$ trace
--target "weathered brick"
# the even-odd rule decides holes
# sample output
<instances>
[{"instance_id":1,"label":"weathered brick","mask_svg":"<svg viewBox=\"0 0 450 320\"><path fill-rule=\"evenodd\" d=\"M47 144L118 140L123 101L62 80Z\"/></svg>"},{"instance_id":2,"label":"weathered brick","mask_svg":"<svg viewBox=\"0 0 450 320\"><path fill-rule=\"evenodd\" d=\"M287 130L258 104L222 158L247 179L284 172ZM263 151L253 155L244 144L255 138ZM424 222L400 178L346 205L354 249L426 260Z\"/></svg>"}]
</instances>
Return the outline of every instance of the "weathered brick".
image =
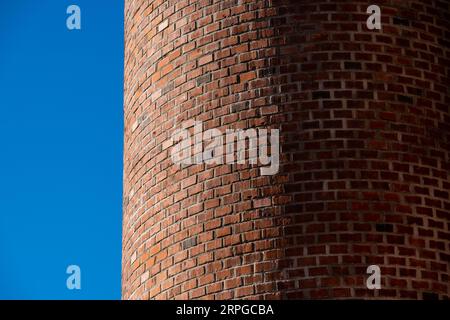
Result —
<instances>
[{"instance_id":1,"label":"weathered brick","mask_svg":"<svg viewBox=\"0 0 450 320\"><path fill-rule=\"evenodd\" d=\"M448 18L450 11L448 0L381 1L382 30L366 30L366 6L360 1L274 1L174 0L146 2L135 0L125 0L125 56L124 111L125 118L122 293L124 299L292 299L364 298L441 299L450 297L450 184L449 41ZM281 154L280 173L269 178L259 176L256 165L195 165L178 168L170 159L170 134L185 120L202 120L207 128L280 128ZM382 271L382 290L375 292L365 288L366 269L369 264L379 264Z\"/></svg>"}]
</instances>

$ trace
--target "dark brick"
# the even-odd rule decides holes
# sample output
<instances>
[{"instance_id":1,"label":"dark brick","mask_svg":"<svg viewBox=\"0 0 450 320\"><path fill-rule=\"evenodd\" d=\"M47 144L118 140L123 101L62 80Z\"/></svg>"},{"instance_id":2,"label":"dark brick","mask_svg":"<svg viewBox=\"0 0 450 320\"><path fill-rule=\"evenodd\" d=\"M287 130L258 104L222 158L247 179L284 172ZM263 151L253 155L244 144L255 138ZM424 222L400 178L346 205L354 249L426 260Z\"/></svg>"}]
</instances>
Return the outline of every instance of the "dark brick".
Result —
<instances>
[{"instance_id":1,"label":"dark brick","mask_svg":"<svg viewBox=\"0 0 450 320\"><path fill-rule=\"evenodd\" d=\"M439 300L439 295L435 293L429 292L424 292L423 295L423 300Z\"/></svg>"},{"instance_id":2,"label":"dark brick","mask_svg":"<svg viewBox=\"0 0 450 320\"><path fill-rule=\"evenodd\" d=\"M201 76L196 79L197 83L198 86L211 81L211 75L209 72L208 74Z\"/></svg>"},{"instance_id":3,"label":"dark brick","mask_svg":"<svg viewBox=\"0 0 450 320\"><path fill-rule=\"evenodd\" d=\"M184 240L182 244L183 250L184 250L188 249L197 245L197 237L194 237L187 239L185 241Z\"/></svg>"},{"instance_id":4,"label":"dark brick","mask_svg":"<svg viewBox=\"0 0 450 320\"><path fill-rule=\"evenodd\" d=\"M395 25L406 26L410 26L410 21L408 19L400 17L393 17L393 21Z\"/></svg>"},{"instance_id":5,"label":"dark brick","mask_svg":"<svg viewBox=\"0 0 450 320\"><path fill-rule=\"evenodd\" d=\"M330 99L330 92L326 91L315 91L317 92L313 92L313 98L314 100L321 99Z\"/></svg>"},{"instance_id":6,"label":"dark brick","mask_svg":"<svg viewBox=\"0 0 450 320\"><path fill-rule=\"evenodd\" d=\"M376 224L376 231L379 232L383 232L392 233L393 231L393 225L391 224Z\"/></svg>"},{"instance_id":7,"label":"dark brick","mask_svg":"<svg viewBox=\"0 0 450 320\"><path fill-rule=\"evenodd\" d=\"M347 61L344 63L345 69L350 70L361 70L362 68L362 64L359 62L349 62Z\"/></svg>"},{"instance_id":8,"label":"dark brick","mask_svg":"<svg viewBox=\"0 0 450 320\"><path fill-rule=\"evenodd\" d=\"M402 95L398 95L398 101L404 103L413 104L414 101L412 97L410 97Z\"/></svg>"}]
</instances>

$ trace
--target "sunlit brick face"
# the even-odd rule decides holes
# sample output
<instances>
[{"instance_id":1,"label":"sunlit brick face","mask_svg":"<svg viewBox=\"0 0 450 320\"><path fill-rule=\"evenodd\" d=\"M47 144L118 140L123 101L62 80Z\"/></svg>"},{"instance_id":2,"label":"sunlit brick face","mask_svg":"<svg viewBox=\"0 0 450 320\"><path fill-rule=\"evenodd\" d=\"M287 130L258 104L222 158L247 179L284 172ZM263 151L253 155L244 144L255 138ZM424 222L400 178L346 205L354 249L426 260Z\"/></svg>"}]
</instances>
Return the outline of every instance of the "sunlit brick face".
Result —
<instances>
[{"instance_id":1,"label":"sunlit brick face","mask_svg":"<svg viewBox=\"0 0 450 320\"><path fill-rule=\"evenodd\" d=\"M247 0L159 1L125 0L125 69L124 102L125 124L124 176L123 263L122 287L124 299L337 299L360 298L441 299L450 297L450 69L450 3L444 0L366 1ZM201 121L205 129L280 129L280 168L275 175L261 175L260 164L195 164L184 166L174 163L171 157L173 132L188 120ZM381 7L381 30L368 30L366 9L372 3ZM371 290L366 287L367 267L378 265L381 271L381 290Z\"/></svg>"}]
</instances>

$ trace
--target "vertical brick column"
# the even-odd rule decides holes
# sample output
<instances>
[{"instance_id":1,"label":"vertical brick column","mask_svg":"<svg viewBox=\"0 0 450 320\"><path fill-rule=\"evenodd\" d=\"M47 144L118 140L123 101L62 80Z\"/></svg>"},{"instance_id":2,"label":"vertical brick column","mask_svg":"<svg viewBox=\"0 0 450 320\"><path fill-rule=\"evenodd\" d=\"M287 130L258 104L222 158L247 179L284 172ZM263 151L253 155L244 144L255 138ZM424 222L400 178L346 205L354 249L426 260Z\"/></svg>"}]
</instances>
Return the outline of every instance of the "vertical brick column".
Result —
<instances>
[{"instance_id":1,"label":"vertical brick column","mask_svg":"<svg viewBox=\"0 0 450 320\"><path fill-rule=\"evenodd\" d=\"M378 1L381 8L382 30L367 30L367 7L377 2L355 1L283 1L279 13L284 25L280 30L285 45L279 50L280 82L285 83L286 101L280 108L285 120L281 130L284 137L283 153L287 161L282 171L285 175L284 193L291 199L284 207L283 216L291 222L282 229L285 246L284 277L288 282L281 291L286 298L398 298L411 299L448 298L450 294L449 276L450 272L450 156L449 25L450 3L446 1L387 1ZM368 290L366 286L366 268L375 264L381 268L382 290Z\"/></svg>"},{"instance_id":2,"label":"vertical brick column","mask_svg":"<svg viewBox=\"0 0 450 320\"><path fill-rule=\"evenodd\" d=\"M444 0L410 1L385 0L371 3L365 1L247 0L177 0L159 1L125 0L125 107L123 258L123 299L235 299L414 298L448 298L450 294L450 110L449 75L450 57L449 2ZM261 176L257 165L193 165L183 168L170 161L171 135L186 120L202 121L206 129L280 128L281 143L280 172L272 176ZM365 284L367 266L379 265L382 273L382 290L368 290ZM368 30L366 8L377 3L382 9L382 30Z\"/></svg>"},{"instance_id":3,"label":"vertical brick column","mask_svg":"<svg viewBox=\"0 0 450 320\"><path fill-rule=\"evenodd\" d=\"M217 128L223 132L227 129L279 128L278 107L275 100L279 84L272 83L270 77L275 70L271 66L277 58L280 36L275 34L273 24L279 23L276 8L270 1L126 1L125 104L124 218L123 225L123 297L133 299L195 299L280 298L276 280L281 278L282 267L279 260L284 251L281 245L282 202L286 200L282 193L282 176L262 176L257 165L194 165L182 167L171 162L171 134L187 120L203 121L204 129Z\"/></svg>"}]
</instances>

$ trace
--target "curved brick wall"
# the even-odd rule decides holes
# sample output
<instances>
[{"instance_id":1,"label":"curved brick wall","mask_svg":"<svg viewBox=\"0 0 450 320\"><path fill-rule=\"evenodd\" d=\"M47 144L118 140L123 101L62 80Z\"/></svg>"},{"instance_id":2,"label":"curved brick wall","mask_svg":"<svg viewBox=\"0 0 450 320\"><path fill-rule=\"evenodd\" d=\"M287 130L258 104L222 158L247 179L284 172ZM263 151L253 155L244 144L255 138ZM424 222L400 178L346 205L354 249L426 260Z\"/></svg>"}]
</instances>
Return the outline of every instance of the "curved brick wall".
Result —
<instances>
[{"instance_id":1,"label":"curved brick wall","mask_svg":"<svg viewBox=\"0 0 450 320\"><path fill-rule=\"evenodd\" d=\"M261 1L245 0L151 1L125 0L125 126L123 260L123 298L127 299L348 298L448 298L450 294L450 114L449 73L450 57L449 2L434 0L375 0L382 10L382 30L366 30L367 1ZM171 133L189 118L203 123L206 128L280 128L281 152L279 174L263 177L257 165L196 165L181 167L171 161ZM368 290L365 285L367 266L379 264L382 274L382 290Z\"/></svg>"}]
</instances>

